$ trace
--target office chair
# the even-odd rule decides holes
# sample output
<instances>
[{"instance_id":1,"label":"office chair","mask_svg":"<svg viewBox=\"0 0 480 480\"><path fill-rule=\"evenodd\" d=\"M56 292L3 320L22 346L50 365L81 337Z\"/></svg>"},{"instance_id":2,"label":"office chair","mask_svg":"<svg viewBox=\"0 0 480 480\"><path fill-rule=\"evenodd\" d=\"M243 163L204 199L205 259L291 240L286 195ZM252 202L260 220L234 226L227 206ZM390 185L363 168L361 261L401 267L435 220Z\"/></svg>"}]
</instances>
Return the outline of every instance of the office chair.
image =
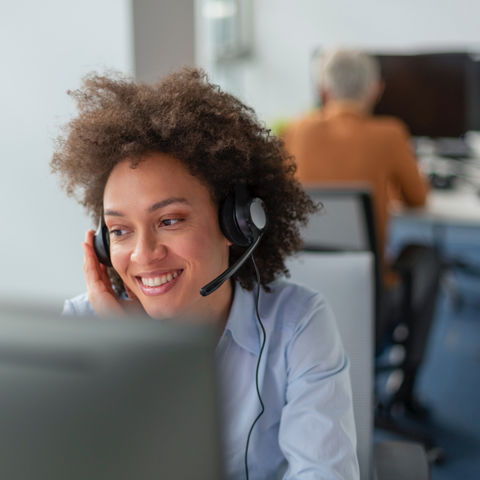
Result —
<instances>
[{"instance_id":1,"label":"office chair","mask_svg":"<svg viewBox=\"0 0 480 480\"><path fill-rule=\"evenodd\" d=\"M342 342L349 359L350 372L357 439L357 451L361 480L406 479L429 479L429 468L425 450L421 444L412 442L383 441L373 444L373 426L374 338L373 334L375 310L375 276L374 269L375 259L371 252L303 252L286 263L293 280L322 293L334 311Z\"/></svg>"},{"instance_id":2,"label":"office chair","mask_svg":"<svg viewBox=\"0 0 480 480\"><path fill-rule=\"evenodd\" d=\"M378 377L385 372L394 373L399 380L393 392L381 392L377 388L375 419L376 426L421 442L428 448L432 461L441 461L444 453L436 447L432 438L420 430L391 415L396 410L419 409L413 395L413 389L416 373L423 359L433 317L440 276L440 263L437 252L431 246L416 244L406 245L391 267L400 277L400 287L396 289L394 299L388 290L384 288L381 269L382 261L379 253L371 191L366 184L333 184L329 183L307 187L306 191L314 201L324 206L318 214L312 216L308 224L302 232L305 250L310 252L329 251L371 252L373 256L375 337L376 372ZM404 354L399 361L392 363L385 354L393 345Z\"/></svg>"}]
</instances>

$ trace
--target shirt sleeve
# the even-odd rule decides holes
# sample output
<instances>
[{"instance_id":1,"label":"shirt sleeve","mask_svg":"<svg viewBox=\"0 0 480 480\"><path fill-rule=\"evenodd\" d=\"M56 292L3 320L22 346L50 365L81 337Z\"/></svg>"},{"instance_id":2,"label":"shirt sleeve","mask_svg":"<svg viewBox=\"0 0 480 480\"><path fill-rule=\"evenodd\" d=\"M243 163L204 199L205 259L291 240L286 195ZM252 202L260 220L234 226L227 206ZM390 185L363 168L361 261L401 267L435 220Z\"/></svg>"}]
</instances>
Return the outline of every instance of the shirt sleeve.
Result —
<instances>
[{"instance_id":1,"label":"shirt sleeve","mask_svg":"<svg viewBox=\"0 0 480 480\"><path fill-rule=\"evenodd\" d=\"M87 293L83 293L73 298L65 300L63 307L62 315L79 316L91 315L95 316L96 314L94 309L90 302L89 302Z\"/></svg>"},{"instance_id":2,"label":"shirt sleeve","mask_svg":"<svg viewBox=\"0 0 480 480\"><path fill-rule=\"evenodd\" d=\"M337 329L333 313L324 300L317 297L316 304L307 317L300 322L292 337L287 350L287 378L286 403L282 411L279 433L279 445L289 464L283 480L359 479L359 469L356 454L356 438L348 360L344 352Z\"/></svg>"},{"instance_id":3,"label":"shirt sleeve","mask_svg":"<svg viewBox=\"0 0 480 480\"><path fill-rule=\"evenodd\" d=\"M76 311L73 302L70 300L68 299L64 301L64 303L62 313L62 315L69 315L73 316L76 315Z\"/></svg>"}]
</instances>

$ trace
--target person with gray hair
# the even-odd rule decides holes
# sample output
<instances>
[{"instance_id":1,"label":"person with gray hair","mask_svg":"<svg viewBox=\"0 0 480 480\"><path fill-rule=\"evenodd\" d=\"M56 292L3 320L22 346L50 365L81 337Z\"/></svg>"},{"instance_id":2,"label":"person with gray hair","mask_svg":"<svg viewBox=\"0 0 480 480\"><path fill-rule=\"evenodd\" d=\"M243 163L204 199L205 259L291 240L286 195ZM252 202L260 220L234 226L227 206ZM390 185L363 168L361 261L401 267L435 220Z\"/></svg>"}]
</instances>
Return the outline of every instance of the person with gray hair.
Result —
<instances>
[{"instance_id":1,"label":"person with gray hair","mask_svg":"<svg viewBox=\"0 0 480 480\"><path fill-rule=\"evenodd\" d=\"M336 183L361 183L370 185L374 209L378 247L382 271L383 286L381 299L388 314L379 315L376 326L376 336L377 346L385 344L397 325L399 315L391 316L390 312L398 312L400 308L398 291L402 291L402 280L391 268L391 263L384 255L387 238L390 207L393 200L411 207L423 206L427 200L428 183L420 172L410 144L409 132L403 122L396 118L372 115L373 108L383 92L384 87L378 63L375 58L362 51L345 49L322 52L316 63L316 86L322 102L321 108L296 120L287 129L284 138L287 150L294 156L297 164L297 177L303 184ZM421 348L405 372L405 380L397 400L405 410L418 414L425 414L424 410L413 395L414 382L421 362L433 314L432 308L428 314L414 322L409 334ZM431 269L431 285L436 288L438 281L437 269Z\"/></svg>"},{"instance_id":2,"label":"person with gray hair","mask_svg":"<svg viewBox=\"0 0 480 480\"><path fill-rule=\"evenodd\" d=\"M380 76L380 68L378 62L371 56L361 51L340 49L332 51L321 57L317 63L317 88L321 93L325 102L329 100L347 100L360 102L369 107L373 107L376 101L383 90L383 83Z\"/></svg>"},{"instance_id":3,"label":"person with gray hair","mask_svg":"<svg viewBox=\"0 0 480 480\"><path fill-rule=\"evenodd\" d=\"M384 86L376 59L361 50L335 49L319 54L316 69L316 85L321 102L321 108L294 121L286 130L284 137L287 150L294 155L297 165L297 176L302 183L312 183L330 181L341 182L362 182L370 184L374 197L379 245L382 254L386 243L391 193L395 191L395 200L411 207L424 206L427 196L428 184L421 174L411 147L409 134L406 125L397 118L372 116L373 108L383 92Z\"/></svg>"}]
</instances>

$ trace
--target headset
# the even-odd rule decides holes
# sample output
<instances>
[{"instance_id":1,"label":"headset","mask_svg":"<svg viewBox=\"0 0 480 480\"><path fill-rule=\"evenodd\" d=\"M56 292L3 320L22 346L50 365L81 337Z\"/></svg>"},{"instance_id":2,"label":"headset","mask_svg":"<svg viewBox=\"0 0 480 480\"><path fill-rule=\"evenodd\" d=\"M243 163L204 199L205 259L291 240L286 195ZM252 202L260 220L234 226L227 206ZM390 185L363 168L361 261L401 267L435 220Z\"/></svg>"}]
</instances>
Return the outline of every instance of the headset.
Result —
<instances>
[{"instance_id":1,"label":"headset","mask_svg":"<svg viewBox=\"0 0 480 480\"><path fill-rule=\"evenodd\" d=\"M219 288L225 281L235 274L254 252L260 241L267 225L267 218L264 203L259 197L251 197L245 184L237 184L224 200L219 208L219 221L222 232L229 241L234 245L247 248L237 261L217 277L202 288L200 292L203 297L209 295ZM110 255L110 239L109 232L102 214L94 239L94 248L100 262L108 267L112 266Z\"/></svg>"}]
</instances>

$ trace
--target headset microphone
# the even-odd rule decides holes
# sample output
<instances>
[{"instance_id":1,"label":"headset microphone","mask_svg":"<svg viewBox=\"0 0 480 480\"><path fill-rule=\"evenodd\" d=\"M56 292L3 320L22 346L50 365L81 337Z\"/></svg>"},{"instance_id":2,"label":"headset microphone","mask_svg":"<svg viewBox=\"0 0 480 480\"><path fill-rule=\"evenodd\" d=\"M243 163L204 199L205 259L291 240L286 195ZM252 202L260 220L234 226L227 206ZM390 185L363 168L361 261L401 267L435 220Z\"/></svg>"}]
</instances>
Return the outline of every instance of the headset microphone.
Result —
<instances>
[{"instance_id":1,"label":"headset microphone","mask_svg":"<svg viewBox=\"0 0 480 480\"><path fill-rule=\"evenodd\" d=\"M221 229L227 239L235 245L247 247L245 251L236 262L221 274L202 288L199 293L204 297L212 293L217 289L228 279L233 276L252 254L257 247L263 235L267 222L267 218L263 201L257 197L252 198L249 194L246 186L242 184L237 184L235 188L226 198L222 204L219 213L219 220Z\"/></svg>"},{"instance_id":2,"label":"headset microphone","mask_svg":"<svg viewBox=\"0 0 480 480\"><path fill-rule=\"evenodd\" d=\"M241 266L246 262L258 245L263 235L263 231L257 238L241 256L237 261L221 274L213 280L203 287L201 288L200 292L202 296L206 296L212 293L216 290L227 280L236 273Z\"/></svg>"}]
</instances>

